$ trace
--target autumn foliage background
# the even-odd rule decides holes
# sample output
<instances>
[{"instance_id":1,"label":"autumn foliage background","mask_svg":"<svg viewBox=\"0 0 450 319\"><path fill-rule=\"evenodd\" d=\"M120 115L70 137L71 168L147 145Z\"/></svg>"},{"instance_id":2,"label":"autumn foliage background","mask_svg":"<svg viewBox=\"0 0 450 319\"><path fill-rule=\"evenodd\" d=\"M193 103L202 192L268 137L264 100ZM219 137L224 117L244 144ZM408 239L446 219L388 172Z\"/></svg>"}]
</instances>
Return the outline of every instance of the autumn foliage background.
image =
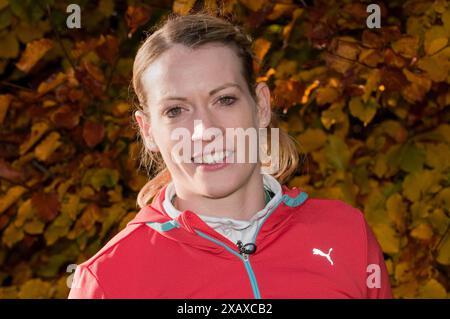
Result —
<instances>
[{"instance_id":1,"label":"autumn foliage background","mask_svg":"<svg viewBox=\"0 0 450 319\"><path fill-rule=\"evenodd\" d=\"M172 11L182 14L204 8L233 19L247 30L255 40L255 52L264 63L255 65L261 80L269 82L273 95L273 107L281 117L280 125L298 140L302 161L297 174L288 184L302 188L312 197L339 198L362 210L383 247L395 298L448 298L450 289L450 218L450 75L450 3L446 1L298 1L239 0L229 1L136 1L130 0L68 1L0 0L0 298L67 298L67 283L74 269L69 265L81 263L93 255L137 213L136 196L148 177L139 169L139 142L131 125L133 95L130 88L132 61L145 32ZM378 2L382 11L382 28L368 30L366 5ZM81 6L81 29L68 29L66 8L72 2Z\"/></svg>"}]
</instances>

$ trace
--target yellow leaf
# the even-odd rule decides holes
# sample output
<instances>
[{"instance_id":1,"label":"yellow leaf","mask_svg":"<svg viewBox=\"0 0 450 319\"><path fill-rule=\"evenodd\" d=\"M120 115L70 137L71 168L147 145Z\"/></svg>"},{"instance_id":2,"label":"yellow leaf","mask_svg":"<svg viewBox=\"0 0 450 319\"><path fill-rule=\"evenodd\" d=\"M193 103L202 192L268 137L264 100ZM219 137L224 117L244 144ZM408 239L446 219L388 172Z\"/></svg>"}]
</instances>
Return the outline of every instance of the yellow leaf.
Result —
<instances>
[{"instance_id":1,"label":"yellow leaf","mask_svg":"<svg viewBox=\"0 0 450 319\"><path fill-rule=\"evenodd\" d=\"M377 177L382 178L386 173L388 169L387 160L387 158L385 154L377 154L375 158L375 163L373 168L373 172Z\"/></svg>"},{"instance_id":2,"label":"yellow leaf","mask_svg":"<svg viewBox=\"0 0 450 319\"><path fill-rule=\"evenodd\" d=\"M450 211L450 187L445 187L447 188L443 188L436 196L435 199L437 204L441 205L448 211Z\"/></svg>"},{"instance_id":3,"label":"yellow leaf","mask_svg":"<svg viewBox=\"0 0 450 319\"><path fill-rule=\"evenodd\" d=\"M42 20L31 24L27 22L22 20L18 25L14 27L14 31L16 36L20 42L25 43L42 38L47 32L51 30L51 24L49 20Z\"/></svg>"},{"instance_id":4,"label":"yellow leaf","mask_svg":"<svg viewBox=\"0 0 450 319\"><path fill-rule=\"evenodd\" d=\"M316 67L309 70L302 70L298 73L295 76L295 80L296 78L299 82L303 82L307 83L312 82L323 74L327 72L328 68L321 66L317 67Z\"/></svg>"},{"instance_id":5,"label":"yellow leaf","mask_svg":"<svg viewBox=\"0 0 450 319\"><path fill-rule=\"evenodd\" d=\"M122 192L122 188L120 185L116 185L113 190L109 190L107 193L109 197L109 201L110 203L114 203L118 202L123 201Z\"/></svg>"},{"instance_id":6,"label":"yellow leaf","mask_svg":"<svg viewBox=\"0 0 450 319\"><path fill-rule=\"evenodd\" d=\"M22 155L26 153L49 129L49 125L45 122L36 122L38 123L34 123L31 129L31 133L29 138L23 143L20 145L19 150L20 155Z\"/></svg>"},{"instance_id":7,"label":"yellow leaf","mask_svg":"<svg viewBox=\"0 0 450 319\"><path fill-rule=\"evenodd\" d=\"M68 215L71 219L75 220L78 215L81 211L80 200L79 196L76 194L68 194L64 196L62 201L60 210L62 214Z\"/></svg>"},{"instance_id":8,"label":"yellow leaf","mask_svg":"<svg viewBox=\"0 0 450 319\"><path fill-rule=\"evenodd\" d=\"M423 219L428 218L433 209L433 207L429 201L427 201L419 200L412 203L410 207L411 218L413 222L419 221Z\"/></svg>"},{"instance_id":9,"label":"yellow leaf","mask_svg":"<svg viewBox=\"0 0 450 319\"><path fill-rule=\"evenodd\" d=\"M415 83L427 89L428 91L431 87L431 80L426 77L412 72L405 68L401 70L402 71L406 77L408 81Z\"/></svg>"},{"instance_id":10,"label":"yellow leaf","mask_svg":"<svg viewBox=\"0 0 450 319\"><path fill-rule=\"evenodd\" d=\"M396 254L399 252L400 244L400 240L398 235L394 228L390 224L386 223L380 223L372 226L372 228L382 248L383 252L390 254Z\"/></svg>"},{"instance_id":11,"label":"yellow leaf","mask_svg":"<svg viewBox=\"0 0 450 319\"><path fill-rule=\"evenodd\" d=\"M43 281L40 279L32 279L28 281L21 287L19 294L19 298L22 299L46 299L51 297L51 289L52 285L48 282Z\"/></svg>"},{"instance_id":12,"label":"yellow leaf","mask_svg":"<svg viewBox=\"0 0 450 319\"><path fill-rule=\"evenodd\" d=\"M427 55L431 55L435 53L446 46L448 41L447 34L447 33L444 27L440 26L433 26L432 28L428 29L425 33L424 45L425 51Z\"/></svg>"},{"instance_id":13,"label":"yellow leaf","mask_svg":"<svg viewBox=\"0 0 450 319\"><path fill-rule=\"evenodd\" d=\"M354 42L355 40L351 38L345 37L341 37L343 38L337 39L338 43L337 46L336 53L339 57L343 57L347 60L356 60L357 57L360 49L359 48L358 44Z\"/></svg>"},{"instance_id":14,"label":"yellow leaf","mask_svg":"<svg viewBox=\"0 0 450 319\"><path fill-rule=\"evenodd\" d=\"M303 133L298 135L297 138L303 151L307 153L313 151L322 147L325 143L327 139L327 135L320 129L315 129L309 128Z\"/></svg>"},{"instance_id":15,"label":"yellow leaf","mask_svg":"<svg viewBox=\"0 0 450 319\"><path fill-rule=\"evenodd\" d=\"M428 52L426 52L430 55L434 54L435 53L443 48L447 45L448 41L448 39L446 38L436 38L438 39L434 39L429 43Z\"/></svg>"},{"instance_id":16,"label":"yellow leaf","mask_svg":"<svg viewBox=\"0 0 450 319\"><path fill-rule=\"evenodd\" d=\"M418 17L414 16L410 16L407 21L406 26L406 32L407 34L415 36L420 37L422 36L425 30L423 26L423 21L421 21L425 18L422 16Z\"/></svg>"},{"instance_id":17,"label":"yellow leaf","mask_svg":"<svg viewBox=\"0 0 450 319\"><path fill-rule=\"evenodd\" d=\"M438 254L436 260L440 264L449 266L450 264L450 237L448 234L446 237L440 245L438 252Z\"/></svg>"},{"instance_id":18,"label":"yellow leaf","mask_svg":"<svg viewBox=\"0 0 450 319\"><path fill-rule=\"evenodd\" d=\"M253 42L254 52L259 61L263 62L264 57L269 50L271 46L271 42L262 37L257 39Z\"/></svg>"},{"instance_id":19,"label":"yellow leaf","mask_svg":"<svg viewBox=\"0 0 450 319\"><path fill-rule=\"evenodd\" d=\"M67 77L64 73L60 72L55 76L53 76L49 79L39 84L38 89L37 88L38 93L42 95L47 93L51 91L63 83L67 78Z\"/></svg>"},{"instance_id":20,"label":"yellow leaf","mask_svg":"<svg viewBox=\"0 0 450 319\"><path fill-rule=\"evenodd\" d=\"M364 126L367 126L372 120L376 114L378 108L378 104L374 98L370 98L367 103L363 103L360 97L351 97L349 104L349 109L351 114L355 117L359 119L363 122Z\"/></svg>"},{"instance_id":21,"label":"yellow leaf","mask_svg":"<svg viewBox=\"0 0 450 319\"><path fill-rule=\"evenodd\" d=\"M303 175L301 176L296 176L289 181L289 186L290 188L294 188L294 187L302 189L308 184L311 177L310 175Z\"/></svg>"},{"instance_id":22,"label":"yellow leaf","mask_svg":"<svg viewBox=\"0 0 450 319\"><path fill-rule=\"evenodd\" d=\"M418 239L427 241L431 239L433 235L433 230L430 225L425 223L421 223L411 231L411 236Z\"/></svg>"},{"instance_id":23,"label":"yellow leaf","mask_svg":"<svg viewBox=\"0 0 450 319\"><path fill-rule=\"evenodd\" d=\"M82 187L79 193L80 198L83 199L88 199L94 196L95 194L95 192L93 188L87 185Z\"/></svg>"},{"instance_id":24,"label":"yellow leaf","mask_svg":"<svg viewBox=\"0 0 450 319\"><path fill-rule=\"evenodd\" d=\"M47 246L49 246L55 243L58 239L67 235L71 226L73 221L66 215L62 214L55 218L55 219L45 230L44 235L45 241L46 239ZM70 240L75 238L70 238L67 236Z\"/></svg>"},{"instance_id":25,"label":"yellow leaf","mask_svg":"<svg viewBox=\"0 0 450 319\"><path fill-rule=\"evenodd\" d=\"M26 73L28 73L39 60L53 47L53 41L48 39L43 39L37 40L27 43L25 50L22 55L18 63L16 64L17 68Z\"/></svg>"},{"instance_id":26,"label":"yellow leaf","mask_svg":"<svg viewBox=\"0 0 450 319\"><path fill-rule=\"evenodd\" d=\"M258 11L262 8L266 1L264 0L240 0L241 3L248 8L253 11Z\"/></svg>"},{"instance_id":27,"label":"yellow leaf","mask_svg":"<svg viewBox=\"0 0 450 319\"><path fill-rule=\"evenodd\" d=\"M12 286L0 287L0 299L17 299L18 297L18 287L16 285Z\"/></svg>"},{"instance_id":28,"label":"yellow leaf","mask_svg":"<svg viewBox=\"0 0 450 319\"><path fill-rule=\"evenodd\" d=\"M394 266L393 262L391 258L390 258L386 260L385 261L386 267L389 275L392 275L394 272Z\"/></svg>"},{"instance_id":29,"label":"yellow leaf","mask_svg":"<svg viewBox=\"0 0 450 319\"><path fill-rule=\"evenodd\" d=\"M427 143L425 147L426 147L426 163L431 167L444 171L450 167L450 147L448 144L442 143L435 144Z\"/></svg>"},{"instance_id":30,"label":"yellow leaf","mask_svg":"<svg viewBox=\"0 0 450 319\"><path fill-rule=\"evenodd\" d=\"M447 144L450 144L450 125L448 124L442 124L438 126L435 131L437 133L441 136L442 140L447 142Z\"/></svg>"},{"instance_id":31,"label":"yellow leaf","mask_svg":"<svg viewBox=\"0 0 450 319\"><path fill-rule=\"evenodd\" d=\"M432 80L426 75L419 75L412 72L404 68L402 70L406 77L411 83L402 90L402 94L405 98L405 99L411 103L414 103L423 100L425 95L431 88Z\"/></svg>"},{"instance_id":32,"label":"yellow leaf","mask_svg":"<svg viewBox=\"0 0 450 319\"><path fill-rule=\"evenodd\" d=\"M395 279L398 283L407 282L413 279L414 275L411 268L411 264L409 262L403 261L396 264L394 273Z\"/></svg>"},{"instance_id":33,"label":"yellow leaf","mask_svg":"<svg viewBox=\"0 0 450 319\"><path fill-rule=\"evenodd\" d=\"M435 0L432 5L433 9L438 13L444 13L448 5L448 2L445 0Z\"/></svg>"},{"instance_id":34,"label":"yellow leaf","mask_svg":"<svg viewBox=\"0 0 450 319\"><path fill-rule=\"evenodd\" d=\"M428 217L428 219L434 228L437 229L439 235L443 235L447 229L448 226L450 222L450 218L446 215L443 208L438 207L433 210L433 211Z\"/></svg>"},{"instance_id":35,"label":"yellow leaf","mask_svg":"<svg viewBox=\"0 0 450 319\"><path fill-rule=\"evenodd\" d=\"M328 103L332 103L340 96L339 92L336 88L330 87L322 87L317 89L316 101L318 105L323 105Z\"/></svg>"},{"instance_id":36,"label":"yellow leaf","mask_svg":"<svg viewBox=\"0 0 450 319\"><path fill-rule=\"evenodd\" d=\"M450 36L450 10L447 10L442 14L441 19L443 23L443 25L448 36Z\"/></svg>"},{"instance_id":37,"label":"yellow leaf","mask_svg":"<svg viewBox=\"0 0 450 319\"><path fill-rule=\"evenodd\" d=\"M362 63L371 67L375 67L380 63L384 62L384 59L379 50L373 49L362 49L362 50L358 58L358 61Z\"/></svg>"},{"instance_id":38,"label":"yellow leaf","mask_svg":"<svg viewBox=\"0 0 450 319\"><path fill-rule=\"evenodd\" d=\"M407 175L403 181L402 185L403 191L403 195L408 199L413 202L419 201L429 190L434 184L437 184L440 176L439 172L427 170L423 170L414 172Z\"/></svg>"},{"instance_id":39,"label":"yellow leaf","mask_svg":"<svg viewBox=\"0 0 450 319\"><path fill-rule=\"evenodd\" d=\"M66 276L61 276L57 281L53 297L55 299L67 299L70 289L68 286L67 280L69 275L69 274Z\"/></svg>"},{"instance_id":40,"label":"yellow leaf","mask_svg":"<svg viewBox=\"0 0 450 319\"><path fill-rule=\"evenodd\" d=\"M321 121L324 126L326 129L330 129L334 124L339 123L345 120L346 115L342 112L342 110L338 108L332 108L330 107L329 109L325 110L321 113Z\"/></svg>"},{"instance_id":41,"label":"yellow leaf","mask_svg":"<svg viewBox=\"0 0 450 319\"><path fill-rule=\"evenodd\" d=\"M364 87L364 94L362 98L363 102L365 102L366 103L369 99L372 93L378 86L380 79L380 73L378 69L374 69L368 74L366 83Z\"/></svg>"},{"instance_id":42,"label":"yellow leaf","mask_svg":"<svg viewBox=\"0 0 450 319\"><path fill-rule=\"evenodd\" d=\"M122 218L121 223L120 221L118 230L121 230L125 228L128 222L132 220L136 215L136 212L130 212Z\"/></svg>"},{"instance_id":43,"label":"yellow leaf","mask_svg":"<svg viewBox=\"0 0 450 319\"><path fill-rule=\"evenodd\" d=\"M412 279L412 280L401 284L397 286L392 289L394 299L395 298L415 298L417 293L418 288L419 286L416 280L417 279Z\"/></svg>"},{"instance_id":44,"label":"yellow leaf","mask_svg":"<svg viewBox=\"0 0 450 319\"><path fill-rule=\"evenodd\" d=\"M29 234L33 235L40 234L43 232L45 225L45 223L38 219L33 219L24 225L24 231Z\"/></svg>"},{"instance_id":45,"label":"yellow leaf","mask_svg":"<svg viewBox=\"0 0 450 319\"><path fill-rule=\"evenodd\" d=\"M22 229L15 226L12 222L3 232L2 241L6 246L10 248L16 243L22 240L24 236L24 233Z\"/></svg>"},{"instance_id":46,"label":"yellow leaf","mask_svg":"<svg viewBox=\"0 0 450 319\"><path fill-rule=\"evenodd\" d=\"M34 216L35 212L33 205L32 207L31 199L28 199L25 201L19 206L17 216L15 220L14 221L14 225L19 228L23 226L27 220L31 219Z\"/></svg>"},{"instance_id":47,"label":"yellow leaf","mask_svg":"<svg viewBox=\"0 0 450 319\"><path fill-rule=\"evenodd\" d=\"M436 279L432 278L424 285L419 288L419 293L417 297L419 298L428 299L444 299L448 296L446 290Z\"/></svg>"},{"instance_id":48,"label":"yellow leaf","mask_svg":"<svg viewBox=\"0 0 450 319\"><path fill-rule=\"evenodd\" d=\"M175 13L182 15L187 15L192 8L195 2L195 0L177 0L173 2L172 9Z\"/></svg>"},{"instance_id":49,"label":"yellow leaf","mask_svg":"<svg viewBox=\"0 0 450 319\"><path fill-rule=\"evenodd\" d=\"M10 206L16 202L27 190L27 189L19 185L17 185L9 188L7 192L4 196L0 198L0 214L7 210Z\"/></svg>"},{"instance_id":50,"label":"yellow leaf","mask_svg":"<svg viewBox=\"0 0 450 319\"><path fill-rule=\"evenodd\" d=\"M58 132L51 132L35 149L35 154L36 158L42 161L46 161L57 148L63 144L59 141L60 135Z\"/></svg>"},{"instance_id":51,"label":"yellow leaf","mask_svg":"<svg viewBox=\"0 0 450 319\"><path fill-rule=\"evenodd\" d=\"M417 55L417 52L419 48L419 38L414 36L406 36L402 37L393 43L392 44L392 49L397 53L405 57L410 58L411 58Z\"/></svg>"},{"instance_id":52,"label":"yellow leaf","mask_svg":"<svg viewBox=\"0 0 450 319\"><path fill-rule=\"evenodd\" d=\"M0 58L16 58L19 53L19 44L15 35L11 32L5 35L1 36L0 37Z\"/></svg>"},{"instance_id":53,"label":"yellow leaf","mask_svg":"<svg viewBox=\"0 0 450 319\"><path fill-rule=\"evenodd\" d=\"M336 169L340 171L344 171L348 166L351 156L351 152L348 147L347 143L342 138L335 135L329 135L327 141L325 148L325 153L328 160L328 164L332 166Z\"/></svg>"},{"instance_id":54,"label":"yellow leaf","mask_svg":"<svg viewBox=\"0 0 450 319\"><path fill-rule=\"evenodd\" d=\"M431 80L438 82L445 81L447 78L450 68L450 63L446 57L439 55L430 56L426 56L421 59L417 62L417 66L421 69L427 72Z\"/></svg>"},{"instance_id":55,"label":"yellow leaf","mask_svg":"<svg viewBox=\"0 0 450 319\"><path fill-rule=\"evenodd\" d=\"M3 94L1 95L0 96L0 124L2 124L5 118L12 100L13 98L14 97L10 94Z\"/></svg>"},{"instance_id":56,"label":"yellow leaf","mask_svg":"<svg viewBox=\"0 0 450 319\"><path fill-rule=\"evenodd\" d=\"M275 3L270 13L267 17L268 20L275 20L277 19L284 14L286 14L292 11L296 6L292 4L279 3Z\"/></svg>"},{"instance_id":57,"label":"yellow leaf","mask_svg":"<svg viewBox=\"0 0 450 319\"><path fill-rule=\"evenodd\" d=\"M0 0L0 10L1 10L8 6L9 4L7 0Z\"/></svg>"},{"instance_id":58,"label":"yellow leaf","mask_svg":"<svg viewBox=\"0 0 450 319\"><path fill-rule=\"evenodd\" d=\"M389 197L386 202L386 206L388 214L390 218L394 223L399 231L402 232L404 227L405 216L407 209L406 204L403 202L402 197L399 193L395 193Z\"/></svg>"},{"instance_id":59,"label":"yellow leaf","mask_svg":"<svg viewBox=\"0 0 450 319\"><path fill-rule=\"evenodd\" d=\"M277 65L276 69L276 73L275 74L277 78L284 78L292 75L292 74L297 68L297 62L293 60L290 60L284 59ZM316 83L317 87L318 83Z\"/></svg>"},{"instance_id":60,"label":"yellow leaf","mask_svg":"<svg viewBox=\"0 0 450 319\"><path fill-rule=\"evenodd\" d=\"M112 0L100 0L98 6L97 10L101 13L106 17L108 17L112 15L114 11L114 1Z\"/></svg>"}]
</instances>

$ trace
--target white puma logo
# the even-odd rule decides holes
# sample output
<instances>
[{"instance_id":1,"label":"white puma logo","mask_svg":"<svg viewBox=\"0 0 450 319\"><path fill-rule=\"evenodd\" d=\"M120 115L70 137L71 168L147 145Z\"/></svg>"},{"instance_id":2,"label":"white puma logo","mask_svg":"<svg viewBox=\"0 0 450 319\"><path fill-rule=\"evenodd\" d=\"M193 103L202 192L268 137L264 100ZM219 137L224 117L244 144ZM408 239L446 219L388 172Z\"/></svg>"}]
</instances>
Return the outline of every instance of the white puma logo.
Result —
<instances>
[{"instance_id":1,"label":"white puma logo","mask_svg":"<svg viewBox=\"0 0 450 319\"><path fill-rule=\"evenodd\" d=\"M328 252L328 254L326 254L320 250L316 248L313 248L313 255L319 255L327 258L327 259L331 264L332 265L334 264L330 256L331 252L332 252L333 248L330 248Z\"/></svg>"}]
</instances>

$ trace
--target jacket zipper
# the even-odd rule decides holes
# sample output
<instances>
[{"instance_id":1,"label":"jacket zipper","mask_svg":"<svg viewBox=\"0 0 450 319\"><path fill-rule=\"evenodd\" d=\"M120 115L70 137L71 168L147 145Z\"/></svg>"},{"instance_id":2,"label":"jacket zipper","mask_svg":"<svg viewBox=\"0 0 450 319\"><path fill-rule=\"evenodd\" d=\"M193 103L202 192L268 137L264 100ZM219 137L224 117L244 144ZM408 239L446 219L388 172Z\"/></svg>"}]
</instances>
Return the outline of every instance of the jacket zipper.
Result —
<instances>
[{"instance_id":1,"label":"jacket zipper","mask_svg":"<svg viewBox=\"0 0 450 319\"><path fill-rule=\"evenodd\" d=\"M248 254L243 253L242 255L238 253L229 247L225 244L207 235L200 231L195 230L199 235L223 247L241 259L243 262L247 271L255 299L261 299L261 297L256 277L252 268L250 262ZM286 195L283 195L280 200L275 203L273 207L271 207L255 234L253 242L255 242L258 233L264 222L279 205L284 199Z\"/></svg>"},{"instance_id":2,"label":"jacket zipper","mask_svg":"<svg viewBox=\"0 0 450 319\"><path fill-rule=\"evenodd\" d=\"M248 254L243 253L242 256L242 258L244 262L250 281L255 298L256 299L261 299L261 297L255 274L254 273L250 263Z\"/></svg>"},{"instance_id":3,"label":"jacket zipper","mask_svg":"<svg viewBox=\"0 0 450 319\"><path fill-rule=\"evenodd\" d=\"M250 262L248 254L243 253L242 255L238 253L229 247L225 244L207 235L200 231L196 230L195 230L199 235L223 247L235 255L240 259L243 261L246 270L251 284L252 289L255 299L261 299L261 297L256 277L252 268Z\"/></svg>"}]
</instances>

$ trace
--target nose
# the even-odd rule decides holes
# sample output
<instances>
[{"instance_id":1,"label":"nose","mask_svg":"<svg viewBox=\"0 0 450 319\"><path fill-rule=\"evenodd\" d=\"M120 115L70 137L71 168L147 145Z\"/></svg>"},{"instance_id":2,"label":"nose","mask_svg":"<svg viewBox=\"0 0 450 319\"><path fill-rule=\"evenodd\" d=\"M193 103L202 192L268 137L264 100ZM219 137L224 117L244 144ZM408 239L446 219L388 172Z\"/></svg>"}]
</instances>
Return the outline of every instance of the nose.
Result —
<instances>
[{"instance_id":1,"label":"nose","mask_svg":"<svg viewBox=\"0 0 450 319\"><path fill-rule=\"evenodd\" d=\"M218 150L222 150L225 145L224 136L225 132L224 128L220 124L220 119L217 119L214 114L209 113L209 110L201 110L198 115L194 122L193 132L191 138L193 145L193 157L196 157L206 152L209 153L213 149ZM204 148L208 147L208 149Z\"/></svg>"},{"instance_id":2,"label":"nose","mask_svg":"<svg viewBox=\"0 0 450 319\"><path fill-rule=\"evenodd\" d=\"M203 115L194 120L194 124L193 131L191 138L193 142L209 141L213 141L213 138L218 138L224 134L224 128L217 124L217 121L213 120L211 115Z\"/></svg>"}]
</instances>

